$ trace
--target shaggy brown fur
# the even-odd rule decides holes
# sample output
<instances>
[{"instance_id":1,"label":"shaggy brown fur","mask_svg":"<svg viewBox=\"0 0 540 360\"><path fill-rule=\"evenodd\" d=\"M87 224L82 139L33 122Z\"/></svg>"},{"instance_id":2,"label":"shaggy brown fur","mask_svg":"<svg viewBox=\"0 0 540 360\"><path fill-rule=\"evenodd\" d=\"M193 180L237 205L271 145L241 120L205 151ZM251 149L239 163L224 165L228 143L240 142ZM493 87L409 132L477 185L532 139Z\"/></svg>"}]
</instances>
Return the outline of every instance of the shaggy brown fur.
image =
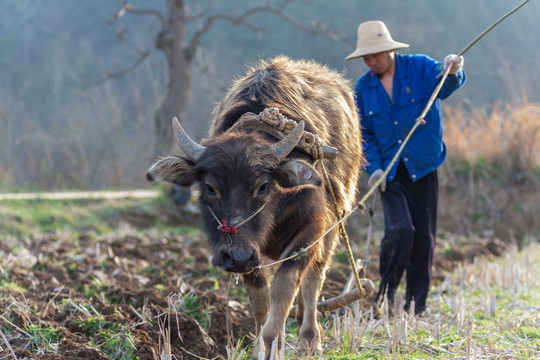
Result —
<instances>
[{"instance_id":1,"label":"shaggy brown fur","mask_svg":"<svg viewBox=\"0 0 540 360\"><path fill-rule=\"evenodd\" d=\"M289 119L306 121L306 130L316 133L324 143L337 148L340 154L334 161L325 161L326 170L330 175L333 190L338 200L338 209L346 211L350 211L354 203L360 166L363 161L362 142L357 111L350 85L340 74L314 61L292 61L289 57L281 56L268 61L261 61L258 65L251 67L247 75L236 80L222 102L215 108L215 117L208 135L214 136L230 128L241 115L249 111L258 113L267 107L276 107ZM336 220L332 206L325 206L328 211L325 221L325 228ZM322 251L318 255L327 256L328 251ZM327 202L331 201L328 194Z\"/></svg>"}]
</instances>

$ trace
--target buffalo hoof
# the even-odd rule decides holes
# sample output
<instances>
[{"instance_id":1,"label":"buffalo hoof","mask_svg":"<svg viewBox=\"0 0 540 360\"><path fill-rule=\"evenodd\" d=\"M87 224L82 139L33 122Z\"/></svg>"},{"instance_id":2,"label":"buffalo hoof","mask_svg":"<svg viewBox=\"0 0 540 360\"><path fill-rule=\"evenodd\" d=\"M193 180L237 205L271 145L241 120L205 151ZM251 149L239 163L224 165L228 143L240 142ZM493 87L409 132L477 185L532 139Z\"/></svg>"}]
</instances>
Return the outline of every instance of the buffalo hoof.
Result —
<instances>
[{"instance_id":1,"label":"buffalo hoof","mask_svg":"<svg viewBox=\"0 0 540 360\"><path fill-rule=\"evenodd\" d=\"M261 359L268 360L281 360L282 342L279 338L279 334L272 338L266 338L260 335L256 340L253 350L252 356L252 360L257 360Z\"/></svg>"},{"instance_id":2,"label":"buffalo hoof","mask_svg":"<svg viewBox=\"0 0 540 360\"><path fill-rule=\"evenodd\" d=\"M301 329L300 334L298 340L298 344L299 352L304 355L310 356L316 353L322 353L322 348L320 342L322 332L318 323L316 329L310 328L312 329Z\"/></svg>"}]
</instances>

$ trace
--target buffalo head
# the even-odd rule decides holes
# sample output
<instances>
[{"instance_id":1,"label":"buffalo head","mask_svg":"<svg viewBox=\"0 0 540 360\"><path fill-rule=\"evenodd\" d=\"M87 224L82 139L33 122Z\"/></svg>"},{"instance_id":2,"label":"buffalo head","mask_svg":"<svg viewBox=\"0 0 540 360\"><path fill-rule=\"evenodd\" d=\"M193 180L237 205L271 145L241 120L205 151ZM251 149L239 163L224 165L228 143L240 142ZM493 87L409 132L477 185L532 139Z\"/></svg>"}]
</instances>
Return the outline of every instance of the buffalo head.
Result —
<instances>
[{"instance_id":1,"label":"buffalo head","mask_svg":"<svg viewBox=\"0 0 540 360\"><path fill-rule=\"evenodd\" d=\"M190 139L175 117L173 127L176 139L187 157L169 156L160 159L148 169L147 178L151 181L164 181L187 187L198 183L200 188L200 204L209 241L214 250L213 265L228 272L247 273L259 266L262 252L278 259L286 250L286 244L280 248L276 248L271 242L273 226L280 217L287 216L283 213L289 199L302 191L309 191L313 189L322 189L321 177L315 169L304 160L293 158L290 154L300 138L304 127L303 121L299 122L295 129L281 141L274 143L255 132L226 132L208 139L201 145Z\"/></svg>"}]
</instances>

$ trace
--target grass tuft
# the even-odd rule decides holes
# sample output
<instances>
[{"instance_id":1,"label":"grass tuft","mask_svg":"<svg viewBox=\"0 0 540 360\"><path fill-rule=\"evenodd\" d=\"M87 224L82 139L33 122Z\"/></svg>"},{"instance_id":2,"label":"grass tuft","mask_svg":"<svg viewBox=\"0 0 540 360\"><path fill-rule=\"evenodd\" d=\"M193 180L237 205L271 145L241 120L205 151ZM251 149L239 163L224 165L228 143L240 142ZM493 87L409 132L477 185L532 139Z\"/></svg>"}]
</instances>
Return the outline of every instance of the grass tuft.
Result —
<instances>
[{"instance_id":1,"label":"grass tuft","mask_svg":"<svg viewBox=\"0 0 540 360\"><path fill-rule=\"evenodd\" d=\"M98 331L97 335L100 340L94 343L97 347L101 349L113 360L134 360L133 356L136 349L133 338L129 329L123 325L119 325L119 330L114 331L114 330L103 329Z\"/></svg>"},{"instance_id":2,"label":"grass tuft","mask_svg":"<svg viewBox=\"0 0 540 360\"><path fill-rule=\"evenodd\" d=\"M29 336L29 344L31 351L40 354L51 351L57 353L59 344L62 340L63 334L60 330L53 328L46 328L41 325L30 325L24 329Z\"/></svg>"},{"instance_id":3,"label":"grass tuft","mask_svg":"<svg viewBox=\"0 0 540 360\"><path fill-rule=\"evenodd\" d=\"M178 295L172 294L168 296L170 305L176 310L185 313L197 321L202 328L206 330L209 328L210 321L211 311L206 305L202 304L200 300L194 292L190 294L182 295Z\"/></svg>"}]
</instances>

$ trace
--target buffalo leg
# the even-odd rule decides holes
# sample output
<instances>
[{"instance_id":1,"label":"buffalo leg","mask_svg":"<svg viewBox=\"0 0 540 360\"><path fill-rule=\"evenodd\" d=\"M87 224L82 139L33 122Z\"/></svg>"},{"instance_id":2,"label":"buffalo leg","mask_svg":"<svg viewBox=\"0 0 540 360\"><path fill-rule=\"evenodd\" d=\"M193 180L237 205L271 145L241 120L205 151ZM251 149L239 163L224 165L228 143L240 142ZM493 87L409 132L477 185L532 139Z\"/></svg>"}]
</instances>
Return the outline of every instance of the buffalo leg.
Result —
<instances>
[{"instance_id":1,"label":"buffalo leg","mask_svg":"<svg viewBox=\"0 0 540 360\"><path fill-rule=\"evenodd\" d=\"M303 314L303 322L299 326L299 332L298 343L300 350L309 353L316 351L320 351L319 344L321 333L320 325L317 316L317 303L325 275L324 269L314 267L309 269L302 283L301 290L304 305ZM297 311L302 311L299 307Z\"/></svg>"},{"instance_id":2,"label":"buffalo leg","mask_svg":"<svg viewBox=\"0 0 540 360\"><path fill-rule=\"evenodd\" d=\"M298 290L302 274L306 267L307 259L297 260L288 260L282 264L276 273L270 291L270 310L268 318L266 322L263 326L254 346L254 350L252 355L253 359L258 359L259 353L264 352L265 355L264 360L271 360L278 359L283 345L283 331L287 317L295 296ZM274 353L274 358L270 358L272 343L277 340L276 350Z\"/></svg>"},{"instance_id":3,"label":"buffalo leg","mask_svg":"<svg viewBox=\"0 0 540 360\"><path fill-rule=\"evenodd\" d=\"M317 302L326 276L326 271L332 254L333 254L338 238L338 234L335 230L328 234L322 252L323 255L315 259L307 271L302 282L301 289L303 304L303 312L302 316L303 320L301 324L299 322L298 339L298 343L300 351L310 354L311 353L321 351L320 342L322 335L322 328L318 320ZM298 311L302 310L298 307Z\"/></svg>"},{"instance_id":4,"label":"buffalo leg","mask_svg":"<svg viewBox=\"0 0 540 360\"><path fill-rule=\"evenodd\" d=\"M299 330L301 327L303 322L304 314L304 301L302 291L302 287L300 287L298 292L297 299L297 306L296 317L298 328Z\"/></svg>"},{"instance_id":5,"label":"buffalo leg","mask_svg":"<svg viewBox=\"0 0 540 360\"><path fill-rule=\"evenodd\" d=\"M267 275L261 270L256 270L249 273L243 274L243 278L247 291L251 310L255 318L257 336L259 335L262 325L266 322L270 306L270 289Z\"/></svg>"}]
</instances>

